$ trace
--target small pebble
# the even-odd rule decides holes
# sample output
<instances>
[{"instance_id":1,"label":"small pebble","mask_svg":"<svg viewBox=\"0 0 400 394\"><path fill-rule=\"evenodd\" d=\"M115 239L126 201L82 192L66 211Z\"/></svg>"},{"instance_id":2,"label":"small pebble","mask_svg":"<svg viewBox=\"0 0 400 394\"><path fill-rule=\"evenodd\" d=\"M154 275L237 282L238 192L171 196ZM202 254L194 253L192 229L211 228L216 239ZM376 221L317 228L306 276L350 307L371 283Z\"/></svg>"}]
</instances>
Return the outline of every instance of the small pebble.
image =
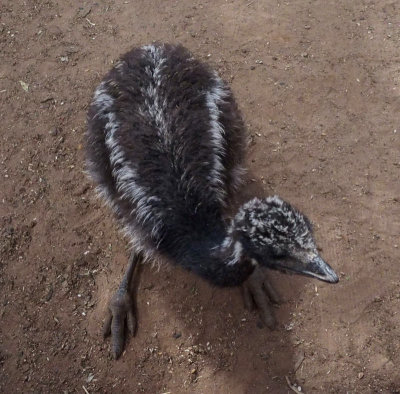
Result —
<instances>
[{"instance_id":1,"label":"small pebble","mask_svg":"<svg viewBox=\"0 0 400 394\"><path fill-rule=\"evenodd\" d=\"M24 82L25 81L20 81L19 80L20 84L25 92L28 92L29 90L29 84Z\"/></svg>"},{"instance_id":2,"label":"small pebble","mask_svg":"<svg viewBox=\"0 0 400 394\"><path fill-rule=\"evenodd\" d=\"M361 373L358 373L358 378L361 379L364 377L364 373L363 372L359 372Z\"/></svg>"},{"instance_id":3,"label":"small pebble","mask_svg":"<svg viewBox=\"0 0 400 394\"><path fill-rule=\"evenodd\" d=\"M57 136L59 132L60 131L56 128L52 128L54 129L50 130L49 134L52 136Z\"/></svg>"}]
</instances>

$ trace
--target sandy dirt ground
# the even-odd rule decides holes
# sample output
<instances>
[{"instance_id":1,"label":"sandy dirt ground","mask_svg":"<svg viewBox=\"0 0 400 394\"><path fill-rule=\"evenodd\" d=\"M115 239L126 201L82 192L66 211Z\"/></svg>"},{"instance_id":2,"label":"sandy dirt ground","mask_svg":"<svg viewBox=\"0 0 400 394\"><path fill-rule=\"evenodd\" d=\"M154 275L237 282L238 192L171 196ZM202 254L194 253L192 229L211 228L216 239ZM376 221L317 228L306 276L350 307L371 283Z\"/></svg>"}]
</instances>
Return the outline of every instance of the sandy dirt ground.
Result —
<instances>
[{"instance_id":1,"label":"sandy dirt ground","mask_svg":"<svg viewBox=\"0 0 400 394\"><path fill-rule=\"evenodd\" d=\"M46 0L0 1L0 31L0 221L0 392L96 393L290 393L285 376L304 393L400 393L400 3L392 0L243 0L197 0L193 1L115 0L79 2ZM258 315L244 310L239 289L217 289L181 269L143 267L137 299L139 325L136 337L130 340L120 361L111 360L108 341L102 340L101 327L107 303L122 276L128 257L127 243L118 230L110 211L97 199L84 174L83 148L87 105L100 78L126 50L155 40L183 44L200 58L211 63L232 86L248 127L251 142L248 156L249 180L246 192L257 189L266 195L279 194L309 215L315 226L317 239L326 260L340 273L340 284L330 285L304 278L273 274L273 280L286 302L275 311L280 325L276 331L258 328Z\"/></svg>"}]
</instances>

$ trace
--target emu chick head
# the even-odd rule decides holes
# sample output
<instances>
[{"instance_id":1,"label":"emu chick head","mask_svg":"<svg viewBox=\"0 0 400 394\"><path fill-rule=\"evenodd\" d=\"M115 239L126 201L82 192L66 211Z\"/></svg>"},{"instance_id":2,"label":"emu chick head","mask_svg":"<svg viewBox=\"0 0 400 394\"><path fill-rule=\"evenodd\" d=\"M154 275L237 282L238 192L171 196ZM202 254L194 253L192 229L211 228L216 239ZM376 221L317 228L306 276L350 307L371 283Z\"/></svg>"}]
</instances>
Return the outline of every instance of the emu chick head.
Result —
<instances>
[{"instance_id":1,"label":"emu chick head","mask_svg":"<svg viewBox=\"0 0 400 394\"><path fill-rule=\"evenodd\" d=\"M333 269L320 257L314 240L311 222L301 213L277 196L261 199L255 198L249 201L242 206L234 219L234 227L235 237L242 243L247 255L257 263L268 268L309 276L331 283L337 283L339 279Z\"/></svg>"}]
</instances>

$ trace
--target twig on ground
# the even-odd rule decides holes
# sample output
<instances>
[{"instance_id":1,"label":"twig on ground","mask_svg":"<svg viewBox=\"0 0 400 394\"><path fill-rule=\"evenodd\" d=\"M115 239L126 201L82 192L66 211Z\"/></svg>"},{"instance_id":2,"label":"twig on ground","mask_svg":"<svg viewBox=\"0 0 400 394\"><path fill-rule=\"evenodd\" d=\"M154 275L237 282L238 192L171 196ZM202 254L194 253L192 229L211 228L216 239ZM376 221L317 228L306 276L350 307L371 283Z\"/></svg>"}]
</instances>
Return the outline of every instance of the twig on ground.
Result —
<instances>
[{"instance_id":1,"label":"twig on ground","mask_svg":"<svg viewBox=\"0 0 400 394\"><path fill-rule=\"evenodd\" d=\"M288 387L293 391L298 394L304 394L303 392L299 390L296 386L291 383L289 377L287 376L285 376L287 383Z\"/></svg>"},{"instance_id":2,"label":"twig on ground","mask_svg":"<svg viewBox=\"0 0 400 394\"><path fill-rule=\"evenodd\" d=\"M82 387L86 394L90 394L89 393L85 386L82 385Z\"/></svg>"}]
</instances>

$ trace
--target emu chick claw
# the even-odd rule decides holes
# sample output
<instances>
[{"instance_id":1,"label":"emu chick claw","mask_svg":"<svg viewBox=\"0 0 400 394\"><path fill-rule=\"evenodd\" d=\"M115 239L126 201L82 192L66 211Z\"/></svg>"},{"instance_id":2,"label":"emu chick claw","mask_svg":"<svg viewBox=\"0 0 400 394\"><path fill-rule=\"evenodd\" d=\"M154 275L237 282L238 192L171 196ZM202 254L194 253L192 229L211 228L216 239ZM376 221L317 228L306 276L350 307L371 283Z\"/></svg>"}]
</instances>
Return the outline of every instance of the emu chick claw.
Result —
<instances>
[{"instance_id":1,"label":"emu chick claw","mask_svg":"<svg viewBox=\"0 0 400 394\"><path fill-rule=\"evenodd\" d=\"M266 270L256 268L254 272L250 276L247 281L243 285L243 293L245 308L249 310L254 309L254 305L257 307L262 323L272 330L276 327L276 320L272 311L271 302L275 304L280 304L281 300L279 295L269 282L267 277Z\"/></svg>"},{"instance_id":2,"label":"emu chick claw","mask_svg":"<svg viewBox=\"0 0 400 394\"><path fill-rule=\"evenodd\" d=\"M131 336L134 336L136 328L136 319L133 311L133 307L131 299L127 291L117 291L111 300L108 309L108 314L103 329L103 333L104 337L111 335L111 340L112 354L115 360L119 358L124 348L125 340L125 323Z\"/></svg>"}]
</instances>

